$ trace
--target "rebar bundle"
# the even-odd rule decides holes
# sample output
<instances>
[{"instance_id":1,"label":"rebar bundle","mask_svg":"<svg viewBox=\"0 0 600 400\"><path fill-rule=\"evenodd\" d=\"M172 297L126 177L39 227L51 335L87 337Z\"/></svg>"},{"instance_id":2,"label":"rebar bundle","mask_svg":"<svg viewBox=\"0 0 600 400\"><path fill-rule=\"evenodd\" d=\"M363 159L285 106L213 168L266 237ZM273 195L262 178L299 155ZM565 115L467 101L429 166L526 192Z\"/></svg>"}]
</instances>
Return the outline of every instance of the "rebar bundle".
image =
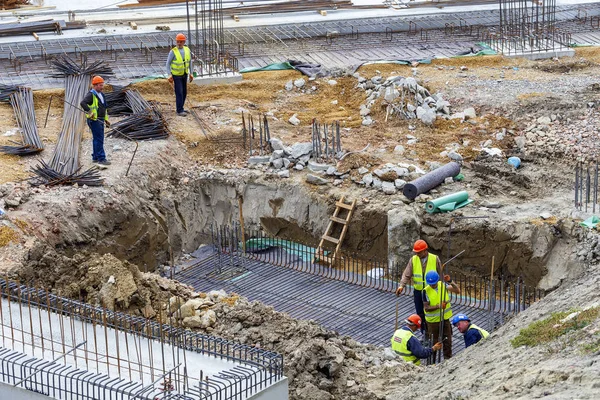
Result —
<instances>
[{"instance_id":1,"label":"rebar bundle","mask_svg":"<svg viewBox=\"0 0 600 400\"><path fill-rule=\"evenodd\" d=\"M0 102L9 102L11 94L17 91L19 87L20 86L12 85L0 84Z\"/></svg>"},{"instance_id":2,"label":"rebar bundle","mask_svg":"<svg viewBox=\"0 0 600 400\"><path fill-rule=\"evenodd\" d=\"M126 103L133 114L113 124L108 136L113 137L120 137L137 141L166 139L169 135L169 131L165 120L157 104L153 104L149 102L135 89L130 89L125 91Z\"/></svg>"},{"instance_id":3,"label":"rebar bundle","mask_svg":"<svg viewBox=\"0 0 600 400\"><path fill-rule=\"evenodd\" d=\"M50 76L57 78L66 77L76 75L90 75L88 76L98 75L105 77L114 75L114 73L110 67L103 61L99 60L88 65L86 61L81 64L78 64L70 58L64 55L51 60L56 72Z\"/></svg>"},{"instance_id":4,"label":"rebar bundle","mask_svg":"<svg viewBox=\"0 0 600 400\"><path fill-rule=\"evenodd\" d=\"M312 129L313 154L317 159L321 159L326 161L330 160L334 162L338 158L342 156L342 152L339 120L331 124L319 124L317 120L313 118Z\"/></svg>"},{"instance_id":5,"label":"rebar bundle","mask_svg":"<svg viewBox=\"0 0 600 400\"><path fill-rule=\"evenodd\" d=\"M80 186L102 186L103 180L99 173L99 169L96 167L92 167L87 170L80 173L78 170L70 174L63 174L58 172L42 160L39 165L35 166L30 170L39 178L31 180L31 184L35 186L44 185L50 186L63 185L71 185L76 184Z\"/></svg>"},{"instance_id":6,"label":"rebar bundle","mask_svg":"<svg viewBox=\"0 0 600 400\"><path fill-rule=\"evenodd\" d=\"M22 139L22 143L16 146L4 146L0 147L0 151L7 154L20 155L28 155L37 153L42 151L44 147L39 136L36 123L33 95L31 88L20 87L10 95L10 102L12 106Z\"/></svg>"},{"instance_id":7,"label":"rebar bundle","mask_svg":"<svg viewBox=\"0 0 600 400\"><path fill-rule=\"evenodd\" d=\"M133 113L132 109L131 109L127 100L127 92L130 90L123 87L113 86L113 91L104 93L103 94L107 103L109 116L120 116L129 115Z\"/></svg>"}]
</instances>

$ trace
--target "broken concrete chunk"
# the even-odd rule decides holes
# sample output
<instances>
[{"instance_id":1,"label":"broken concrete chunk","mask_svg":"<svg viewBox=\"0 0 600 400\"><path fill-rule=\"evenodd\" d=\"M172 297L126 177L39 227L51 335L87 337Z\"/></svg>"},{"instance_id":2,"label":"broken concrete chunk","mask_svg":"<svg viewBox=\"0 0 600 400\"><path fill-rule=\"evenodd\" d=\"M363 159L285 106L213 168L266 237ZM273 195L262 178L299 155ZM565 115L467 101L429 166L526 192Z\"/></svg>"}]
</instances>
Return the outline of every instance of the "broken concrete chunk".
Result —
<instances>
[{"instance_id":1,"label":"broken concrete chunk","mask_svg":"<svg viewBox=\"0 0 600 400\"><path fill-rule=\"evenodd\" d=\"M396 189L401 190L405 186L407 182L405 180L401 179L396 179L394 182Z\"/></svg>"},{"instance_id":2,"label":"broken concrete chunk","mask_svg":"<svg viewBox=\"0 0 600 400\"><path fill-rule=\"evenodd\" d=\"M551 123L552 122L550 117L546 116L542 116L537 119L537 123L539 124L546 125L550 125Z\"/></svg>"},{"instance_id":3,"label":"broken concrete chunk","mask_svg":"<svg viewBox=\"0 0 600 400\"><path fill-rule=\"evenodd\" d=\"M404 146L400 145L396 145L394 149L394 153L400 154L400 155L404 154L405 150Z\"/></svg>"},{"instance_id":4,"label":"broken concrete chunk","mask_svg":"<svg viewBox=\"0 0 600 400\"><path fill-rule=\"evenodd\" d=\"M293 81L292 80L288 81L285 85L285 90L290 91L293 89L294 85L293 86Z\"/></svg>"},{"instance_id":5,"label":"broken concrete chunk","mask_svg":"<svg viewBox=\"0 0 600 400\"><path fill-rule=\"evenodd\" d=\"M459 162L463 160L463 157L458 153L454 151L452 151L448 153L448 157L453 160Z\"/></svg>"},{"instance_id":6,"label":"broken concrete chunk","mask_svg":"<svg viewBox=\"0 0 600 400\"><path fill-rule=\"evenodd\" d=\"M329 181L320 177L311 174L307 174L306 177L306 182L316 185L325 185L329 183Z\"/></svg>"},{"instance_id":7,"label":"broken concrete chunk","mask_svg":"<svg viewBox=\"0 0 600 400\"><path fill-rule=\"evenodd\" d=\"M332 86L337 85L337 81L332 79L333 80L328 80L328 84Z\"/></svg>"},{"instance_id":8,"label":"broken concrete chunk","mask_svg":"<svg viewBox=\"0 0 600 400\"><path fill-rule=\"evenodd\" d=\"M284 157L284 151L282 150L275 150L272 154L270 158L270 161L273 162L273 161Z\"/></svg>"},{"instance_id":9,"label":"broken concrete chunk","mask_svg":"<svg viewBox=\"0 0 600 400\"><path fill-rule=\"evenodd\" d=\"M279 158L272 161L272 164L275 169L281 169L283 166L283 159Z\"/></svg>"},{"instance_id":10,"label":"broken concrete chunk","mask_svg":"<svg viewBox=\"0 0 600 400\"><path fill-rule=\"evenodd\" d=\"M282 141L282 140L275 138L271 138L270 141L271 147L272 147L274 151L280 150L285 151L285 147Z\"/></svg>"},{"instance_id":11,"label":"broken concrete chunk","mask_svg":"<svg viewBox=\"0 0 600 400\"><path fill-rule=\"evenodd\" d=\"M277 175L282 178L288 178L290 177L290 173L289 170L285 169L286 170L280 171L277 174Z\"/></svg>"},{"instance_id":12,"label":"broken concrete chunk","mask_svg":"<svg viewBox=\"0 0 600 400\"><path fill-rule=\"evenodd\" d=\"M364 167L360 167L358 170L358 173L362 175L367 174L369 171L370 170Z\"/></svg>"},{"instance_id":13,"label":"broken concrete chunk","mask_svg":"<svg viewBox=\"0 0 600 400\"><path fill-rule=\"evenodd\" d=\"M266 164L270 162L270 157L268 156L253 156L249 158L248 163L252 165L262 164Z\"/></svg>"},{"instance_id":14,"label":"broken concrete chunk","mask_svg":"<svg viewBox=\"0 0 600 400\"><path fill-rule=\"evenodd\" d=\"M364 126L369 126L373 124L373 121L370 116L367 116L367 117L363 119L362 124Z\"/></svg>"},{"instance_id":15,"label":"broken concrete chunk","mask_svg":"<svg viewBox=\"0 0 600 400\"><path fill-rule=\"evenodd\" d=\"M370 186L373 182L373 178L372 174L367 174L363 176L362 180L365 184L366 186Z\"/></svg>"},{"instance_id":16,"label":"broken concrete chunk","mask_svg":"<svg viewBox=\"0 0 600 400\"><path fill-rule=\"evenodd\" d=\"M396 187L394 183L390 182L382 182L381 188L384 193L384 194L391 195L396 193Z\"/></svg>"},{"instance_id":17,"label":"broken concrete chunk","mask_svg":"<svg viewBox=\"0 0 600 400\"><path fill-rule=\"evenodd\" d=\"M326 174L331 176L335 174L336 172L336 168L334 166L330 166L326 171Z\"/></svg>"},{"instance_id":18,"label":"broken concrete chunk","mask_svg":"<svg viewBox=\"0 0 600 400\"><path fill-rule=\"evenodd\" d=\"M305 79L301 78L298 79L294 81L294 86L296 86L298 88L302 88L306 83Z\"/></svg>"},{"instance_id":19,"label":"broken concrete chunk","mask_svg":"<svg viewBox=\"0 0 600 400\"><path fill-rule=\"evenodd\" d=\"M473 107L472 107L465 109L463 112L464 118L465 120L469 119L473 119L477 117L475 110Z\"/></svg>"},{"instance_id":20,"label":"broken concrete chunk","mask_svg":"<svg viewBox=\"0 0 600 400\"><path fill-rule=\"evenodd\" d=\"M330 165L326 164L319 163L311 161L309 161L308 164L308 168L312 171L316 172L321 171L327 171L330 167Z\"/></svg>"},{"instance_id":21,"label":"broken concrete chunk","mask_svg":"<svg viewBox=\"0 0 600 400\"><path fill-rule=\"evenodd\" d=\"M296 143L291 146L290 153L290 157L293 159L300 159L304 162L308 161L312 152L312 143L308 142L302 143ZM306 157L306 161L304 161L303 157Z\"/></svg>"},{"instance_id":22,"label":"broken concrete chunk","mask_svg":"<svg viewBox=\"0 0 600 400\"><path fill-rule=\"evenodd\" d=\"M297 114L294 114L293 116L289 118L288 122L293 125L295 126L299 125L301 121L297 118Z\"/></svg>"}]
</instances>

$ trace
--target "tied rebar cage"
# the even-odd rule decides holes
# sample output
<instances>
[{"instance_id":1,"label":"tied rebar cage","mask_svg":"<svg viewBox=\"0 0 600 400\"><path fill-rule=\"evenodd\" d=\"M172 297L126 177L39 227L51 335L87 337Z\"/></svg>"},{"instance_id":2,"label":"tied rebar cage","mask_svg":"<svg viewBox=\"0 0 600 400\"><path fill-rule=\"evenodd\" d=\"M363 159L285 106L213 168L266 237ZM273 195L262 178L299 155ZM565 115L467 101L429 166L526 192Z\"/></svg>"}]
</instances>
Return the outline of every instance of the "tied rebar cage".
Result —
<instances>
[{"instance_id":1,"label":"tied rebar cage","mask_svg":"<svg viewBox=\"0 0 600 400\"><path fill-rule=\"evenodd\" d=\"M186 0L187 22L189 44L195 56L195 70L198 76L202 76L221 75L235 72L239 69L237 59L226 51L225 46L225 37L223 21L223 0ZM192 24L194 28L192 31Z\"/></svg>"},{"instance_id":2,"label":"tied rebar cage","mask_svg":"<svg viewBox=\"0 0 600 400\"><path fill-rule=\"evenodd\" d=\"M500 21L497 30L488 32L484 37L484 41L495 50L507 55L565 50L570 44L570 35L560 32L556 25L556 0L499 0Z\"/></svg>"},{"instance_id":3,"label":"tied rebar cage","mask_svg":"<svg viewBox=\"0 0 600 400\"><path fill-rule=\"evenodd\" d=\"M55 398L88 400L109 398L159 400L166 399L198 400L203 399L245 399L283 379L283 358L278 354L242 344L192 332L181 326L180 304L167 303L167 310L161 310L159 320L170 316L171 325L113 311L55 295L45 290L0 278L0 381Z\"/></svg>"}]
</instances>

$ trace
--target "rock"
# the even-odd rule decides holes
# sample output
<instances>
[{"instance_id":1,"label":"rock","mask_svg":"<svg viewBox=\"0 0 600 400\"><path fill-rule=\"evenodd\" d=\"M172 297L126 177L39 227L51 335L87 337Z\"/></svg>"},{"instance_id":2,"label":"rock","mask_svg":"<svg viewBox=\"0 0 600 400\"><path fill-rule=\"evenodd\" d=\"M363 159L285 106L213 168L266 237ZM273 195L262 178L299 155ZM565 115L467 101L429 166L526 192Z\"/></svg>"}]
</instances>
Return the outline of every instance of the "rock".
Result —
<instances>
[{"instance_id":1,"label":"rock","mask_svg":"<svg viewBox=\"0 0 600 400\"><path fill-rule=\"evenodd\" d=\"M373 119L372 121L371 117L367 116L364 120L363 118L362 125L365 126L369 126L373 124Z\"/></svg>"},{"instance_id":2,"label":"rock","mask_svg":"<svg viewBox=\"0 0 600 400\"><path fill-rule=\"evenodd\" d=\"M550 219L553 215L551 213L547 212L543 212L540 214L540 218L544 220Z\"/></svg>"},{"instance_id":3,"label":"rock","mask_svg":"<svg viewBox=\"0 0 600 400\"><path fill-rule=\"evenodd\" d=\"M283 167L287 169L291 163L291 161L289 159L285 158L281 159L283 160Z\"/></svg>"},{"instance_id":4,"label":"rock","mask_svg":"<svg viewBox=\"0 0 600 400\"><path fill-rule=\"evenodd\" d=\"M330 166L326 171L326 174L332 176L333 174L334 176L336 172L336 168L334 166Z\"/></svg>"},{"instance_id":5,"label":"rock","mask_svg":"<svg viewBox=\"0 0 600 400\"><path fill-rule=\"evenodd\" d=\"M332 400L333 396L328 392L320 389L313 384L309 382L305 382L298 386L296 390L296 398L307 400Z\"/></svg>"},{"instance_id":6,"label":"rock","mask_svg":"<svg viewBox=\"0 0 600 400\"><path fill-rule=\"evenodd\" d=\"M448 157L454 161L459 161L457 162L463 161L463 157L458 153L454 151L452 151L448 153Z\"/></svg>"},{"instance_id":7,"label":"rock","mask_svg":"<svg viewBox=\"0 0 600 400\"><path fill-rule=\"evenodd\" d=\"M9 207L15 208L19 206L21 198L19 197L14 197L16 198L6 199L5 202L6 206Z\"/></svg>"},{"instance_id":8,"label":"rock","mask_svg":"<svg viewBox=\"0 0 600 400\"><path fill-rule=\"evenodd\" d=\"M464 118L465 120L469 119L473 119L477 117L475 110L473 107L472 107L465 109L463 112Z\"/></svg>"},{"instance_id":9,"label":"rock","mask_svg":"<svg viewBox=\"0 0 600 400\"><path fill-rule=\"evenodd\" d=\"M298 88L303 88L301 87L305 86L306 82L304 78L299 78L294 81L294 86Z\"/></svg>"},{"instance_id":10,"label":"rock","mask_svg":"<svg viewBox=\"0 0 600 400\"><path fill-rule=\"evenodd\" d=\"M343 182L343 180L341 179L334 179L333 184L334 186L338 186L342 184Z\"/></svg>"},{"instance_id":11,"label":"rock","mask_svg":"<svg viewBox=\"0 0 600 400\"><path fill-rule=\"evenodd\" d=\"M295 126L299 125L301 121L297 118L297 114L294 114L293 116L289 118L288 122L293 125Z\"/></svg>"},{"instance_id":12,"label":"rock","mask_svg":"<svg viewBox=\"0 0 600 400\"><path fill-rule=\"evenodd\" d=\"M385 91L384 100L388 102L391 102L400 96L400 94L398 90L394 87L392 86L388 86Z\"/></svg>"},{"instance_id":13,"label":"rock","mask_svg":"<svg viewBox=\"0 0 600 400\"><path fill-rule=\"evenodd\" d=\"M211 299L216 301L224 299L228 297L227 294L228 293L224 291L226 290L220 289L222 290L213 290L207 293L207 297Z\"/></svg>"},{"instance_id":14,"label":"rock","mask_svg":"<svg viewBox=\"0 0 600 400\"><path fill-rule=\"evenodd\" d=\"M407 182L405 180L401 179L396 179L394 182L396 189L401 190L405 186Z\"/></svg>"},{"instance_id":15,"label":"rock","mask_svg":"<svg viewBox=\"0 0 600 400\"><path fill-rule=\"evenodd\" d=\"M373 187L377 189L381 188L382 186L382 182L379 178L375 177L373 179Z\"/></svg>"},{"instance_id":16,"label":"rock","mask_svg":"<svg viewBox=\"0 0 600 400\"><path fill-rule=\"evenodd\" d=\"M121 146L117 144L113 145L113 151L116 151L114 152L122 150L122 146Z\"/></svg>"},{"instance_id":17,"label":"rock","mask_svg":"<svg viewBox=\"0 0 600 400\"><path fill-rule=\"evenodd\" d=\"M505 137L505 133L503 130L502 132L498 132L495 137L497 141L502 141Z\"/></svg>"},{"instance_id":18,"label":"rock","mask_svg":"<svg viewBox=\"0 0 600 400\"><path fill-rule=\"evenodd\" d=\"M360 107L360 111L359 112L362 117L369 115L371 111L366 105L362 104Z\"/></svg>"},{"instance_id":19,"label":"rock","mask_svg":"<svg viewBox=\"0 0 600 400\"><path fill-rule=\"evenodd\" d=\"M305 167L301 164L296 164L294 168L295 169L299 171L302 171L304 168Z\"/></svg>"},{"instance_id":20,"label":"rock","mask_svg":"<svg viewBox=\"0 0 600 400\"><path fill-rule=\"evenodd\" d=\"M282 140L275 138L271 138L270 141L271 147L272 147L274 151L276 151L280 150L285 151L285 147L282 141Z\"/></svg>"},{"instance_id":21,"label":"rock","mask_svg":"<svg viewBox=\"0 0 600 400\"><path fill-rule=\"evenodd\" d=\"M329 181L320 177L311 174L307 174L306 177L306 182L316 185L325 185L329 183Z\"/></svg>"},{"instance_id":22,"label":"rock","mask_svg":"<svg viewBox=\"0 0 600 400\"><path fill-rule=\"evenodd\" d=\"M358 170L358 173L362 175L367 174L369 171L370 170L364 167L360 167Z\"/></svg>"},{"instance_id":23,"label":"rock","mask_svg":"<svg viewBox=\"0 0 600 400\"><path fill-rule=\"evenodd\" d=\"M526 142L526 138L522 136L518 136L514 138L515 144L517 147L518 148L521 150L525 147Z\"/></svg>"},{"instance_id":24,"label":"rock","mask_svg":"<svg viewBox=\"0 0 600 400\"><path fill-rule=\"evenodd\" d=\"M293 159L300 159L305 156L309 156L312 152L313 148L313 144L309 142L306 142L302 143L296 143L290 147L290 157ZM307 157L307 161L308 159L310 157Z\"/></svg>"},{"instance_id":25,"label":"rock","mask_svg":"<svg viewBox=\"0 0 600 400\"><path fill-rule=\"evenodd\" d=\"M293 89L294 85L293 86L293 82L294 81L290 80L285 84L285 90L290 91Z\"/></svg>"},{"instance_id":26,"label":"rock","mask_svg":"<svg viewBox=\"0 0 600 400\"><path fill-rule=\"evenodd\" d=\"M384 350L383 359L389 361L394 360L399 357L398 356L390 347L385 347Z\"/></svg>"},{"instance_id":27,"label":"rock","mask_svg":"<svg viewBox=\"0 0 600 400\"><path fill-rule=\"evenodd\" d=\"M371 82L376 85L380 84L382 80L382 77L380 76L375 76L371 78Z\"/></svg>"},{"instance_id":28,"label":"rock","mask_svg":"<svg viewBox=\"0 0 600 400\"><path fill-rule=\"evenodd\" d=\"M404 86L406 87L413 92L416 92L418 84L415 78L413 77L407 77L404 82Z\"/></svg>"},{"instance_id":29,"label":"rock","mask_svg":"<svg viewBox=\"0 0 600 400\"><path fill-rule=\"evenodd\" d=\"M328 80L328 82L327 83L332 86L337 85L337 81L332 79L333 80Z\"/></svg>"},{"instance_id":30,"label":"rock","mask_svg":"<svg viewBox=\"0 0 600 400\"><path fill-rule=\"evenodd\" d=\"M322 171L327 171L331 166L327 164L317 163L318 162L309 161L308 164L308 169L315 172Z\"/></svg>"},{"instance_id":31,"label":"rock","mask_svg":"<svg viewBox=\"0 0 600 400\"><path fill-rule=\"evenodd\" d=\"M445 177L444 183L446 184L450 184L454 182L453 178L451 177L447 177L446 179Z\"/></svg>"},{"instance_id":32,"label":"rock","mask_svg":"<svg viewBox=\"0 0 600 400\"><path fill-rule=\"evenodd\" d=\"M281 169L283 166L283 159L279 158L272 161L272 164L275 169Z\"/></svg>"},{"instance_id":33,"label":"rock","mask_svg":"<svg viewBox=\"0 0 600 400\"><path fill-rule=\"evenodd\" d=\"M365 184L366 186L370 186L373 182L373 177L370 173L363 176L362 180Z\"/></svg>"},{"instance_id":34,"label":"rock","mask_svg":"<svg viewBox=\"0 0 600 400\"><path fill-rule=\"evenodd\" d=\"M484 148L483 151L488 154L488 155L493 157L498 156L502 156L502 150L498 148Z\"/></svg>"},{"instance_id":35,"label":"rock","mask_svg":"<svg viewBox=\"0 0 600 400\"><path fill-rule=\"evenodd\" d=\"M384 194L391 195L396 193L396 187L394 183L390 182L382 182L381 188L384 193Z\"/></svg>"},{"instance_id":36,"label":"rock","mask_svg":"<svg viewBox=\"0 0 600 400\"><path fill-rule=\"evenodd\" d=\"M407 145L413 145L417 143L418 141L418 139L411 139L407 141Z\"/></svg>"},{"instance_id":37,"label":"rock","mask_svg":"<svg viewBox=\"0 0 600 400\"><path fill-rule=\"evenodd\" d=\"M419 118L424 124L432 126L435 121L437 117L435 111L431 109L429 109Z\"/></svg>"},{"instance_id":38,"label":"rock","mask_svg":"<svg viewBox=\"0 0 600 400\"><path fill-rule=\"evenodd\" d=\"M286 170L280 171L277 174L277 175L282 178L288 178L290 177L290 173L289 170L285 169Z\"/></svg>"},{"instance_id":39,"label":"rock","mask_svg":"<svg viewBox=\"0 0 600 400\"><path fill-rule=\"evenodd\" d=\"M338 104L338 100L334 100L332 101L331 102L332 105L337 105Z\"/></svg>"},{"instance_id":40,"label":"rock","mask_svg":"<svg viewBox=\"0 0 600 400\"><path fill-rule=\"evenodd\" d=\"M546 125L550 125L551 123L552 122L550 117L546 116L542 116L537 119L537 123L539 124Z\"/></svg>"},{"instance_id":41,"label":"rock","mask_svg":"<svg viewBox=\"0 0 600 400\"><path fill-rule=\"evenodd\" d=\"M406 107L407 107L407 111L414 113L415 112L417 108L413 105L410 103L408 103ZM414 127L411 129L409 125L409 129L414 130L412 129L414 129Z\"/></svg>"},{"instance_id":42,"label":"rock","mask_svg":"<svg viewBox=\"0 0 600 400\"><path fill-rule=\"evenodd\" d=\"M404 154L405 150L404 146L400 145L396 145L394 149L394 153L400 154L400 155Z\"/></svg>"},{"instance_id":43,"label":"rock","mask_svg":"<svg viewBox=\"0 0 600 400\"><path fill-rule=\"evenodd\" d=\"M275 160L280 159L284 157L284 151L282 150L275 150L272 154L270 158L270 162L272 162Z\"/></svg>"}]
</instances>

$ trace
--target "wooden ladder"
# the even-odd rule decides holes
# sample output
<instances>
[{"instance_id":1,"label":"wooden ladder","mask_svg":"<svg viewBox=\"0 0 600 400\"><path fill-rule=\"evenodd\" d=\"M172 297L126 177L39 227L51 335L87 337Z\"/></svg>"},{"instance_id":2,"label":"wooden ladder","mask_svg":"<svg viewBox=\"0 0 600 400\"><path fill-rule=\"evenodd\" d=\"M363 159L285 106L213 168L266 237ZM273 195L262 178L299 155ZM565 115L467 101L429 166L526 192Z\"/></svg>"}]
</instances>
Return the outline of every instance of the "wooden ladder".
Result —
<instances>
[{"instance_id":1,"label":"wooden ladder","mask_svg":"<svg viewBox=\"0 0 600 400\"><path fill-rule=\"evenodd\" d=\"M356 199L350 204L346 204L344 201L344 195L335 203L336 208L330 220L325 232L317 248L313 263L320 261L332 266L335 261L341 249L341 246L348 229L348 225L356 205ZM332 255L325 256L325 251L324 246L325 242L329 242L335 244L335 249ZM333 232L334 224L342 224L342 229L339 238L335 238L331 236ZM347 210L346 216L344 217L340 214Z\"/></svg>"}]
</instances>

